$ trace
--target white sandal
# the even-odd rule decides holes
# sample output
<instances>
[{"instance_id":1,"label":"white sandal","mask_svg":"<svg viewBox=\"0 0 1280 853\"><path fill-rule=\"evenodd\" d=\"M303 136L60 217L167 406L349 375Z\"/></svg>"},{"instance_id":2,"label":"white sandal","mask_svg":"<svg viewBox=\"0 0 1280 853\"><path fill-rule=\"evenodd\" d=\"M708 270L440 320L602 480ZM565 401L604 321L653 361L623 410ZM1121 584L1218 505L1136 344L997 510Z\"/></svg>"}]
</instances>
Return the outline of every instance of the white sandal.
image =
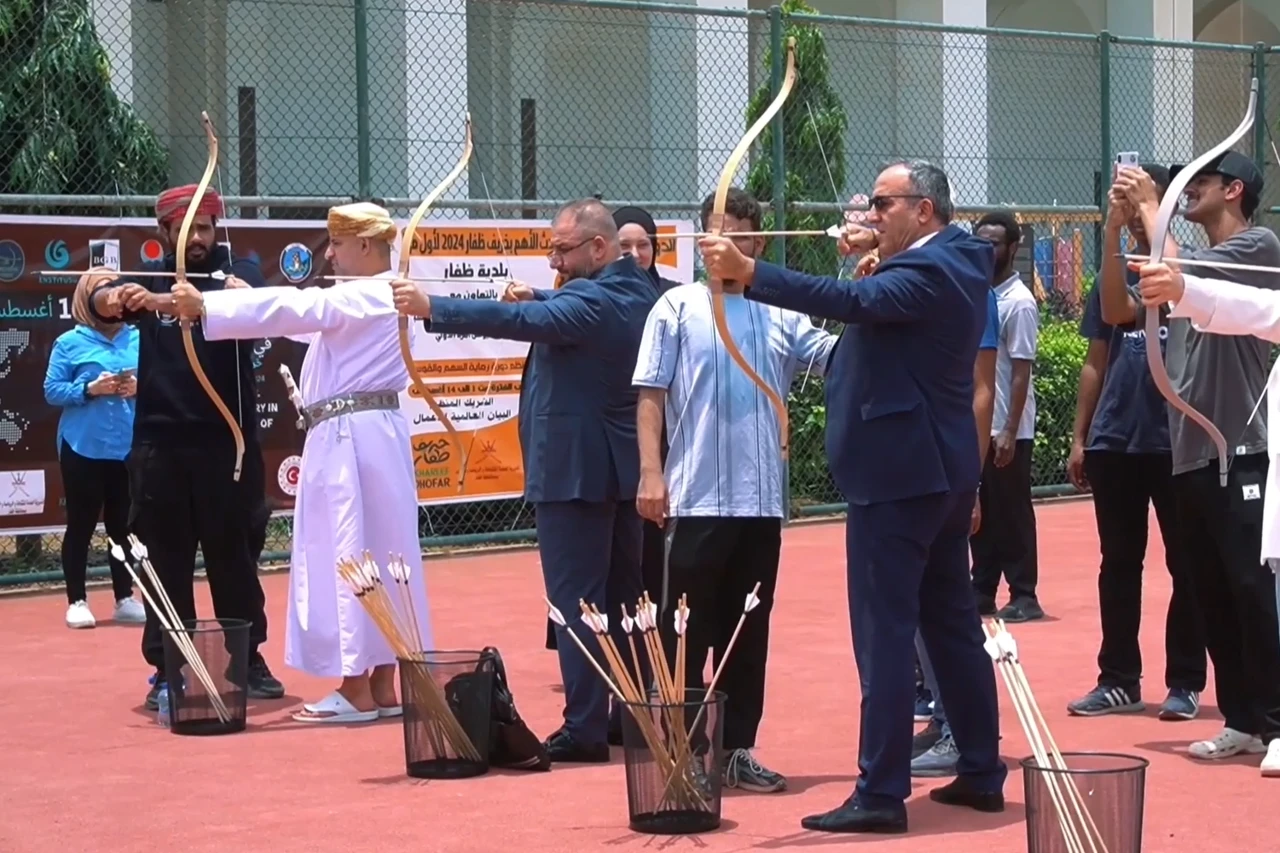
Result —
<instances>
[{"instance_id":1,"label":"white sandal","mask_svg":"<svg viewBox=\"0 0 1280 853\"><path fill-rule=\"evenodd\" d=\"M403 705L396 705L394 706L378 706L377 711L379 718L392 718L402 716L403 712Z\"/></svg>"},{"instance_id":2,"label":"white sandal","mask_svg":"<svg viewBox=\"0 0 1280 853\"><path fill-rule=\"evenodd\" d=\"M380 715L379 709L364 711L357 709L347 698L336 690L318 702L303 704L303 712L293 713L292 718L296 721L305 723L322 724L361 723L376 721ZM313 716L320 714L326 716Z\"/></svg>"}]
</instances>

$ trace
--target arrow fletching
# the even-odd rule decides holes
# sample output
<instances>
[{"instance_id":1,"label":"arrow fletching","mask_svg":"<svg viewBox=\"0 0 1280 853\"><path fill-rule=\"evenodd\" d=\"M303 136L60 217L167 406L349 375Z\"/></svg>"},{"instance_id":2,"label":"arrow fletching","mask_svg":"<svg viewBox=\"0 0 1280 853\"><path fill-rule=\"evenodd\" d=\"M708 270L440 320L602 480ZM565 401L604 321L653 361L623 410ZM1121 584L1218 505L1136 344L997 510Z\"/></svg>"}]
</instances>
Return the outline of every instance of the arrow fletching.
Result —
<instances>
[{"instance_id":1,"label":"arrow fletching","mask_svg":"<svg viewBox=\"0 0 1280 853\"><path fill-rule=\"evenodd\" d=\"M1017 646L1012 634L1005 630L1002 630L996 633L995 639L998 646L1003 654L1007 655L1010 660L1018 660Z\"/></svg>"},{"instance_id":2,"label":"arrow fletching","mask_svg":"<svg viewBox=\"0 0 1280 853\"><path fill-rule=\"evenodd\" d=\"M565 618L560 610L549 602L549 599L544 599L548 607L548 616L554 623L562 627L567 627Z\"/></svg>"}]
</instances>

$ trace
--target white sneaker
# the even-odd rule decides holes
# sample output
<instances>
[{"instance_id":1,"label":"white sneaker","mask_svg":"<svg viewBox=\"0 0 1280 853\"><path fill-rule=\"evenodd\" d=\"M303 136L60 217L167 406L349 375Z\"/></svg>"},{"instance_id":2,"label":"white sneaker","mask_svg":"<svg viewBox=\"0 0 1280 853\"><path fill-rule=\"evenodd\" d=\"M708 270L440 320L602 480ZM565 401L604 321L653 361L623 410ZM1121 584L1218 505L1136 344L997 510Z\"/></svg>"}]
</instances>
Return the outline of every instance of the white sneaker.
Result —
<instances>
[{"instance_id":1,"label":"white sneaker","mask_svg":"<svg viewBox=\"0 0 1280 853\"><path fill-rule=\"evenodd\" d=\"M81 600L71 604L66 611L65 622L68 628L79 629L95 628L96 621L85 600Z\"/></svg>"},{"instance_id":2,"label":"white sneaker","mask_svg":"<svg viewBox=\"0 0 1280 853\"><path fill-rule=\"evenodd\" d=\"M1261 775L1265 777L1280 777L1280 739L1273 739L1269 745L1265 756L1261 763Z\"/></svg>"},{"instance_id":3,"label":"white sneaker","mask_svg":"<svg viewBox=\"0 0 1280 853\"><path fill-rule=\"evenodd\" d=\"M117 600L113 616L114 621L121 623L146 623L146 614L142 603L130 597Z\"/></svg>"},{"instance_id":4,"label":"white sneaker","mask_svg":"<svg viewBox=\"0 0 1280 853\"><path fill-rule=\"evenodd\" d=\"M1214 739L1191 743L1188 749L1190 755L1199 759L1210 760L1227 758L1239 754L1261 754L1269 751L1258 736L1245 733L1225 727ZM1280 758L1280 751L1276 754Z\"/></svg>"}]
</instances>

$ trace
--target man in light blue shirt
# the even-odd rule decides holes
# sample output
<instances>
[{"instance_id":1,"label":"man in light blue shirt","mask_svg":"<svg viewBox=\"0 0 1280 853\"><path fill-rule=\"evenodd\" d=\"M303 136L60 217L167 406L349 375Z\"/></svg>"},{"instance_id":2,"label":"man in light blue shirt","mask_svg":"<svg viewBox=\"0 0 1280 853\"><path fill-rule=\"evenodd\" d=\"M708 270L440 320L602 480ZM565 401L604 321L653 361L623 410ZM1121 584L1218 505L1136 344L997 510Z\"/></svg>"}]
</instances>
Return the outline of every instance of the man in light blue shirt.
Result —
<instances>
[{"instance_id":1,"label":"man in light blue shirt","mask_svg":"<svg viewBox=\"0 0 1280 853\"><path fill-rule=\"evenodd\" d=\"M671 613L683 594L691 611L686 638L688 690L701 689L707 650L713 650L717 668L739 619L745 598L759 582L760 604L746 620L717 687L727 693L723 734L726 786L762 793L785 790L786 780L751 756L763 710L769 622L778 572L786 485L777 415L767 397L730 358L715 328L710 291L701 282L668 289L648 316L633 381L639 389L637 421L641 474L637 508L642 516L660 525L670 518L668 562L661 624L671 657L674 647ZM799 369L823 370L837 337L815 327L807 316L744 299L741 285L724 283L726 324L751 367L784 399ZM734 188L727 197L724 233L761 231L761 207L749 194ZM746 236L734 239L739 250L755 258L763 251L764 237ZM664 409L670 446L664 471L661 455ZM706 198L701 211L704 229L713 207L713 197Z\"/></svg>"}]
</instances>

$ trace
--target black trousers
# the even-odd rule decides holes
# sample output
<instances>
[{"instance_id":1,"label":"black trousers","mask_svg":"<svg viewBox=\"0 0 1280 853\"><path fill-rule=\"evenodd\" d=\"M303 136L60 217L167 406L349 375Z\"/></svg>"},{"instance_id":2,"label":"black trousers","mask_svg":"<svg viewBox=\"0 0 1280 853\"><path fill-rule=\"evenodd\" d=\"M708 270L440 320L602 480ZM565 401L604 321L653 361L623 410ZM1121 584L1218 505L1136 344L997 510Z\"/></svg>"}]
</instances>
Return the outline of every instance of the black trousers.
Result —
<instances>
[{"instance_id":1,"label":"black trousers","mask_svg":"<svg viewBox=\"0 0 1280 853\"><path fill-rule=\"evenodd\" d=\"M1165 686L1201 692L1206 686L1207 664L1203 630L1193 585L1193 567L1179 531L1170 454L1134 454L1106 451L1090 451L1085 454L1085 471L1092 490L1101 550L1101 561L1098 582L1102 640L1098 658L1100 685L1137 689L1143 673L1139 641L1143 567L1148 538L1148 504L1153 504L1164 546L1166 566L1172 578L1172 593L1165 622Z\"/></svg>"},{"instance_id":2,"label":"black trousers","mask_svg":"<svg viewBox=\"0 0 1280 853\"><path fill-rule=\"evenodd\" d=\"M134 447L129 460L131 498L130 527L148 549L152 563L181 618L196 618L193 581L197 548L203 553L215 616L249 621L251 661L267 636L265 597L258 575L255 548L261 549L263 533L264 470L260 447L251 442L246 448L240 482L232 481L234 448L229 442L197 448L144 445ZM164 668L162 631L149 606L141 644L145 660L162 673Z\"/></svg>"},{"instance_id":3,"label":"black trousers","mask_svg":"<svg viewBox=\"0 0 1280 853\"><path fill-rule=\"evenodd\" d=\"M80 456L63 440L59 457L66 507L67 524L62 543L61 558L69 604L84 600L87 596L86 582L88 549L100 517L110 539L127 548L129 505L129 480L125 460L96 459ZM115 600L131 597L133 588L132 579L124 565L108 555Z\"/></svg>"},{"instance_id":4,"label":"black trousers","mask_svg":"<svg viewBox=\"0 0 1280 853\"><path fill-rule=\"evenodd\" d=\"M1280 633L1278 629L1274 573L1260 560L1264 497L1268 470L1266 453L1234 457L1225 490L1220 484L1216 459L1206 467L1173 476L1178 520L1188 554L1203 622L1208 653L1214 665L1215 692L1226 726L1245 733L1261 735L1266 742L1280 736Z\"/></svg>"},{"instance_id":5,"label":"black trousers","mask_svg":"<svg viewBox=\"0 0 1280 853\"><path fill-rule=\"evenodd\" d=\"M661 604L665 580L665 551L666 535L663 529L652 522L645 520L643 524L643 535L641 557L641 567L643 588L655 603ZM557 650L556 624L548 618L547 623L545 648L549 650Z\"/></svg>"},{"instance_id":6,"label":"black trousers","mask_svg":"<svg viewBox=\"0 0 1280 853\"><path fill-rule=\"evenodd\" d=\"M995 598L1002 575L1007 580L1012 600L1035 599L1038 573L1036 522L1031 496L1032 439L1016 440L1013 460L1003 468L994 465L994 448L989 452L984 467L979 495L983 524L970 539L973 587L980 598Z\"/></svg>"},{"instance_id":7,"label":"black trousers","mask_svg":"<svg viewBox=\"0 0 1280 853\"><path fill-rule=\"evenodd\" d=\"M753 748L763 714L770 617L777 583L781 542L781 518L682 517L667 522L674 525L667 571L667 605L659 622L669 666L674 666L677 643L672 616L681 596L686 595L690 614L686 634L686 690L702 690L705 686L703 674L708 651L713 649L713 667L719 668L729 641L742 615L746 597L758 582L760 603L746 619L716 689L725 693L723 740L724 749Z\"/></svg>"}]
</instances>

